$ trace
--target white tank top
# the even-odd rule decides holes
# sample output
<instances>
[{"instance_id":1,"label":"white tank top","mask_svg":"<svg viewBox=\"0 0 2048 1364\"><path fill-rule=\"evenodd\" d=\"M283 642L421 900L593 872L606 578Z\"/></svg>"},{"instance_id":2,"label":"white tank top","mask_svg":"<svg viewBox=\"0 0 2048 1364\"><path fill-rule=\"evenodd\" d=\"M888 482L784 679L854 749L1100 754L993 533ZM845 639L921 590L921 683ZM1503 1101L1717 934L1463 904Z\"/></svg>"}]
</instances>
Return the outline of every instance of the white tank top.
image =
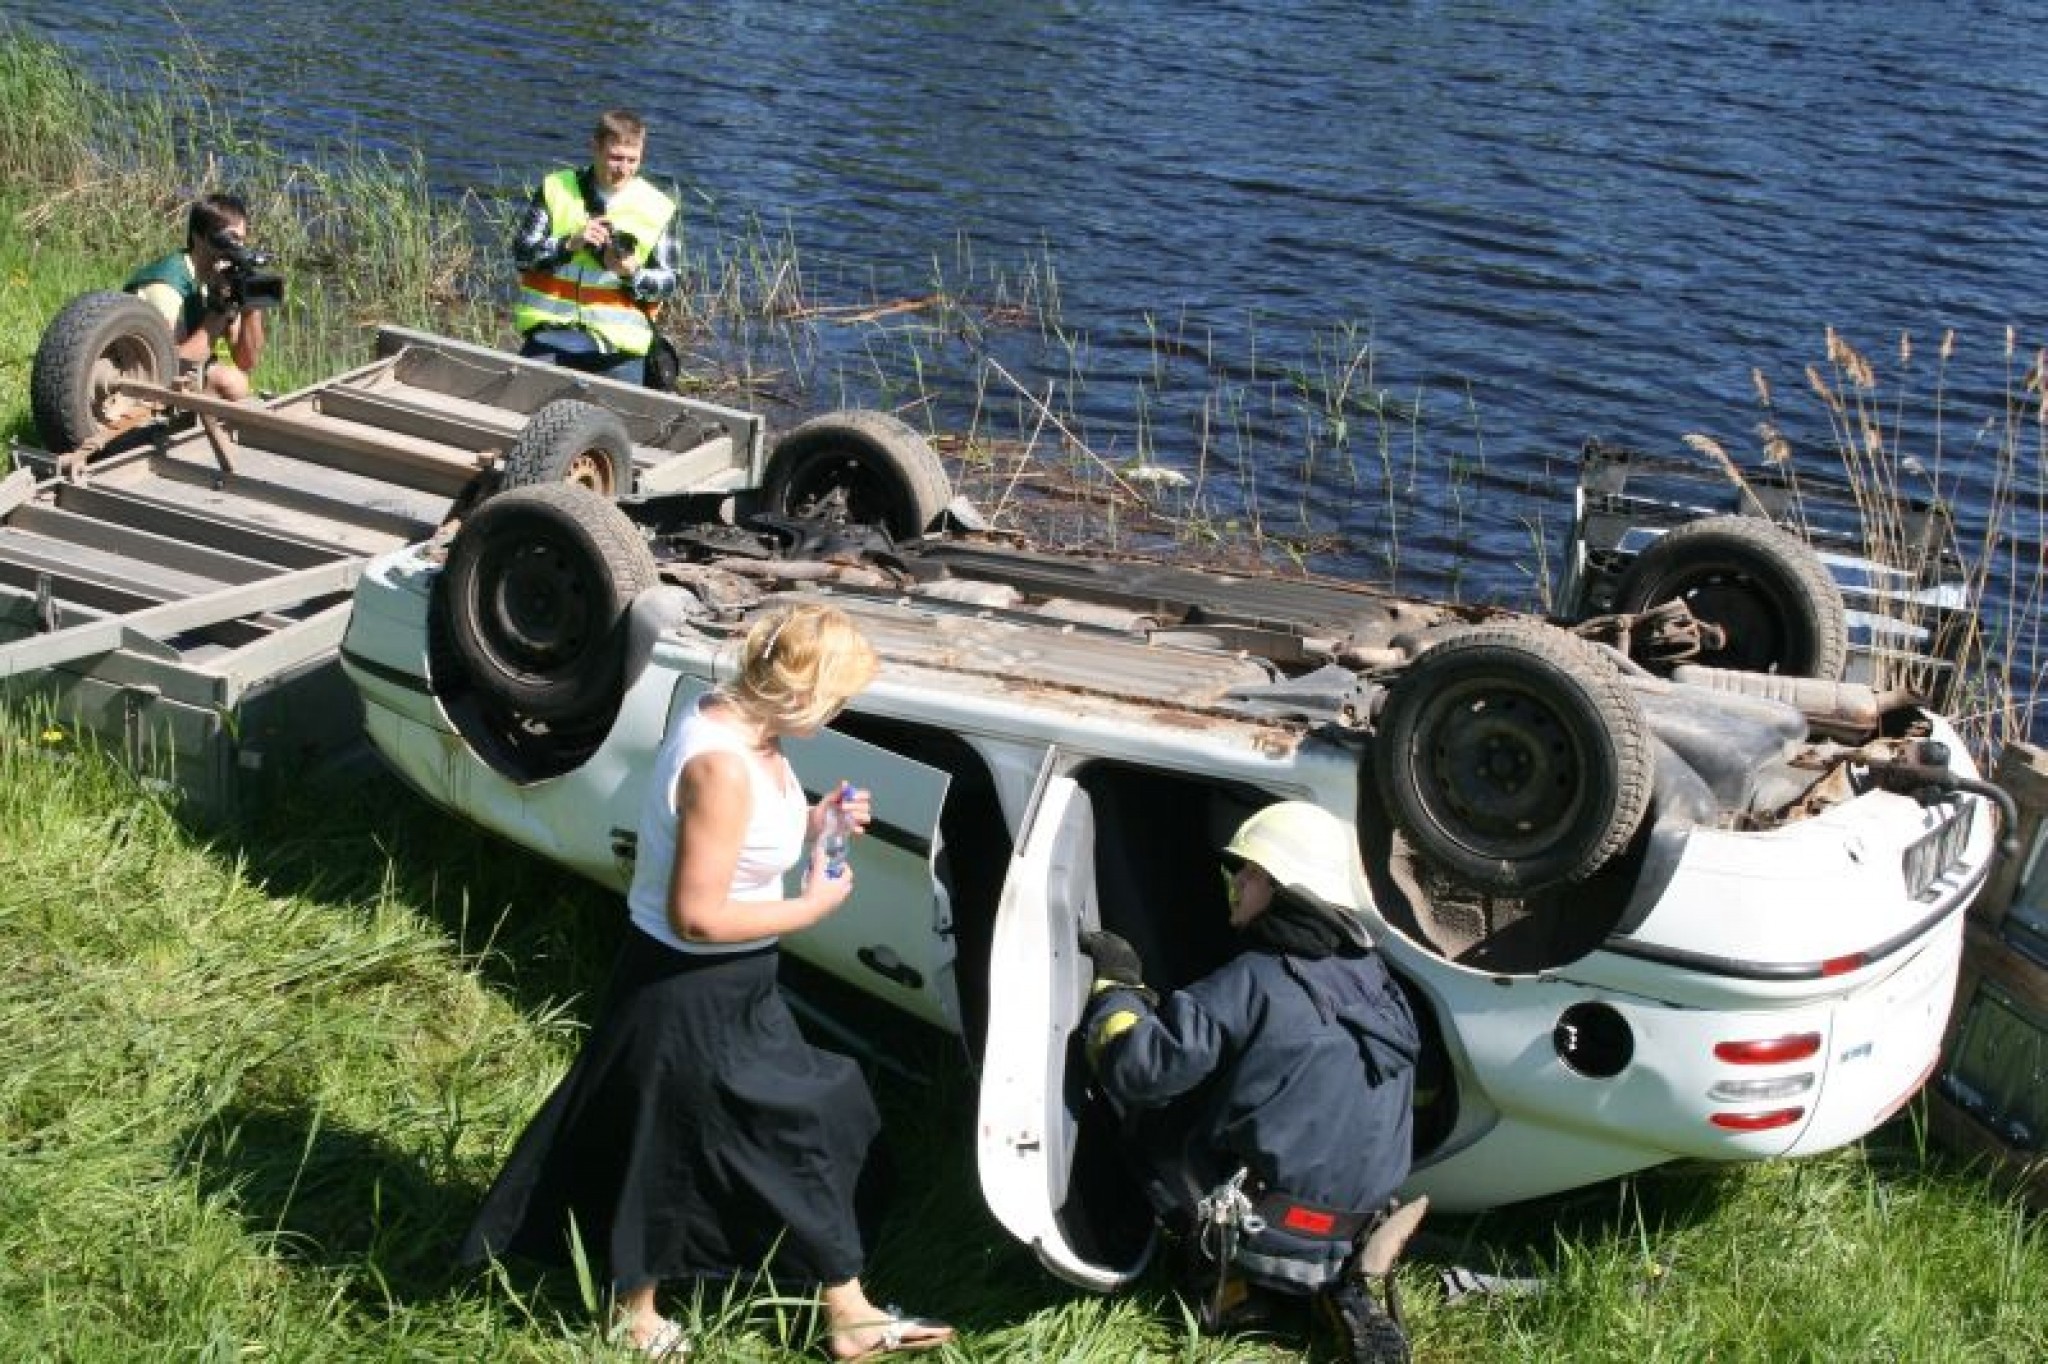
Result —
<instances>
[{"instance_id":1,"label":"white tank top","mask_svg":"<svg viewBox=\"0 0 2048 1364\"><path fill-rule=\"evenodd\" d=\"M713 954L752 950L774 941L773 934L741 942L709 943L682 939L671 927L666 909L677 848L678 818L676 798L683 766L700 753L723 750L740 755L749 774L752 805L729 896L736 901L761 901L786 899L784 875L803 853L809 803L786 759L775 759L779 780L750 756L747 736L712 712L704 712L701 697L658 749L651 787L641 809L634 874L628 895L629 916L636 927L671 947L688 953Z\"/></svg>"}]
</instances>

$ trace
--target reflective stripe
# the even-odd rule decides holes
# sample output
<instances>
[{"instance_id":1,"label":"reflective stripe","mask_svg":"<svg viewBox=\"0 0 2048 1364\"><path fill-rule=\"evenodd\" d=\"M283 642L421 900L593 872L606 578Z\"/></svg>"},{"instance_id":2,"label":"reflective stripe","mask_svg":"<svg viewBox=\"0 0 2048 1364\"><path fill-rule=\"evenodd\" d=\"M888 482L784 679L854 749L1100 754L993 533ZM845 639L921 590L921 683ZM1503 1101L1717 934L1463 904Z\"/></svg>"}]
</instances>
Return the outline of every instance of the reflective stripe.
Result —
<instances>
[{"instance_id":1,"label":"reflective stripe","mask_svg":"<svg viewBox=\"0 0 2048 1364\"><path fill-rule=\"evenodd\" d=\"M600 279L615 278L596 271L579 271L570 266L560 274L531 270L520 275L521 289L587 305L602 303L615 306L632 306L633 301L629 290L615 285L609 287L594 282Z\"/></svg>"},{"instance_id":2,"label":"reflective stripe","mask_svg":"<svg viewBox=\"0 0 2048 1364\"><path fill-rule=\"evenodd\" d=\"M550 269L521 272L513 322L522 335L540 327L577 326L595 335L608 350L627 355L645 355L655 336L648 308L635 301L628 283L589 252L580 248ZM614 193L604 212L617 230L632 234L640 243L636 256L643 260L650 256L676 210L672 201L638 177ZM559 237L574 237L589 220L576 170L551 174L542 184L541 196L553 232Z\"/></svg>"},{"instance_id":3,"label":"reflective stripe","mask_svg":"<svg viewBox=\"0 0 2048 1364\"><path fill-rule=\"evenodd\" d=\"M1132 1010L1120 1009L1107 1014L1092 1032L1087 1045L1087 1050L1091 1067L1097 1064L1102 1053L1110 1043L1141 1021L1142 1015Z\"/></svg>"}]
</instances>

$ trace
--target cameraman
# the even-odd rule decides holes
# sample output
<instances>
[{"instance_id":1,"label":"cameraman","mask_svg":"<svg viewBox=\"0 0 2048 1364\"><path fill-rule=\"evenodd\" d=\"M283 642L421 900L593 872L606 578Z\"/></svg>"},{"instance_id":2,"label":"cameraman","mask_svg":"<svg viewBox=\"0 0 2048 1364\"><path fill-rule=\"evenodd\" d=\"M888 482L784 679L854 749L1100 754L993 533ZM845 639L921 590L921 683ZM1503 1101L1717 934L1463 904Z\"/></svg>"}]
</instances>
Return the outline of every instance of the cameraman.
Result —
<instances>
[{"instance_id":1,"label":"cameraman","mask_svg":"<svg viewBox=\"0 0 2048 1364\"><path fill-rule=\"evenodd\" d=\"M199 370L207 393L233 402L247 399L252 392L251 374L259 361L266 341L263 307L243 308L232 277L234 261L247 251L248 212L244 200L232 193L212 193L194 202L189 210L186 246L136 270L122 288L154 305L170 325L181 370ZM221 343L226 342L226 359L216 355Z\"/></svg>"},{"instance_id":2,"label":"cameraman","mask_svg":"<svg viewBox=\"0 0 2048 1364\"><path fill-rule=\"evenodd\" d=\"M513 322L523 339L520 354L635 385L645 383L647 357L656 340L654 320L659 304L677 290L680 253L674 233L675 202L639 175L645 144L645 122L627 110L609 110L599 118L594 133L591 165L579 170L563 170L546 176L520 219L511 249L520 284Z\"/></svg>"}]
</instances>

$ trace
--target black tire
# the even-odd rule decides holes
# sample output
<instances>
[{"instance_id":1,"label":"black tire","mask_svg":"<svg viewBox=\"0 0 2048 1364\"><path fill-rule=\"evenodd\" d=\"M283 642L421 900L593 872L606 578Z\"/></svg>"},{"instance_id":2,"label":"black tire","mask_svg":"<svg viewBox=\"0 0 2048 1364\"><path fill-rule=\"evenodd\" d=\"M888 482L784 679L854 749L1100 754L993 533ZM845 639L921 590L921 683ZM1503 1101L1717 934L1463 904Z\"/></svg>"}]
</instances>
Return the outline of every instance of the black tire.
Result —
<instances>
[{"instance_id":1,"label":"black tire","mask_svg":"<svg viewBox=\"0 0 2048 1364\"><path fill-rule=\"evenodd\" d=\"M883 526L898 541L917 537L938 517L952 497L950 481L930 444L912 426L889 414L868 410L844 410L813 418L790 431L777 442L768 461L764 489L768 511L779 515Z\"/></svg>"},{"instance_id":2,"label":"black tire","mask_svg":"<svg viewBox=\"0 0 2048 1364\"><path fill-rule=\"evenodd\" d=\"M1794 534L1758 517L1722 516L1687 523L1663 534L1630 564L1617 586L1614 611L1633 614L1674 599L1683 599L1695 617L1724 629L1725 647L1702 654L1696 661L1706 666L1840 681L1848 660L1846 613L1841 591L1814 550Z\"/></svg>"},{"instance_id":3,"label":"black tire","mask_svg":"<svg viewBox=\"0 0 2048 1364\"><path fill-rule=\"evenodd\" d=\"M500 488L511 488L566 483L582 486L610 500L631 489L634 442L622 418L609 410L579 399L565 398L546 403L528 420L504 458Z\"/></svg>"},{"instance_id":4,"label":"black tire","mask_svg":"<svg viewBox=\"0 0 2048 1364\"><path fill-rule=\"evenodd\" d=\"M33 359L30 386L31 409L43 445L50 453L65 454L91 441L108 427L133 416L144 404L109 391L116 382L134 380L169 387L176 379L177 361L170 327L154 307L135 295L110 291L84 294L68 303L46 327Z\"/></svg>"},{"instance_id":5,"label":"black tire","mask_svg":"<svg viewBox=\"0 0 2048 1364\"><path fill-rule=\"evenodd\" d=\"M613 504L577 484L555 483L509 490L484 502L457 533L443 576L447 620L454 648L473 687L487 699L519 715L562 725L591 718L615 705L622 677L625 616L634 599L658 581L652 555L636 527Z\"/></svg>"},{"instance_id":6,"label":"black tire","mask_svg":"<svg viewBox=\"0 0 2048 1364\"><path fill-rule=\"evenodd\" d=\"M1643 713L1614 666L1593 647L1547 625L1511 624L1472 627L1428 648L1392 682L1371 752L1377 789L1392 819L1418 853L1465 882L1497 893L1522 893L1591 875L1628 844L1648 810L1654 760Z\"/></svg>"}]
</instances>

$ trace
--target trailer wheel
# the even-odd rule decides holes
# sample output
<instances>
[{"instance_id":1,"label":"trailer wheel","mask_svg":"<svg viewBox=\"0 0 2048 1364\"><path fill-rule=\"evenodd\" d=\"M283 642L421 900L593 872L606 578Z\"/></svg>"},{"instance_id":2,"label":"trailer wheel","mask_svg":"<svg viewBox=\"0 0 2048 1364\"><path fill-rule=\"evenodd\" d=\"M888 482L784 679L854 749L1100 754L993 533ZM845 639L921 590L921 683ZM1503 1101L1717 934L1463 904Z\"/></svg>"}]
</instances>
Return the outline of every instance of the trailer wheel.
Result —
<instances>
[{"instance_id":1,"label":"trailer wheel","mask_svg":"<svg viewBox=\"0 0 2048 1364\"><path fill-rule=\"evenodd\" d=\"M30 396L33 416L44 447L56 455L74 451L110 427L138 415L146 404L111 391L117 383L134 380L168 387L176 379L177 361L170 327L154 307L135 295L104 290L79 296L66 305L46 327L32 361Z\"/></svg>"},{"instance_id":2,"label":"trailer wheel","mask_svg":"<svg viewBox=\"0 0 2048 1364\"><path fill-rule=\"evenodd\" d=\"M1645 717L1615 668L1595 649L1548 625L1481 625L1452 635L1425 651L1392 682L1371 752L1377 790L1392 819L1420 854L1470 884L1493 892L1518 893L1589 876L1625 847L1646 815L1652 788L1652 754Z\"/></svg>"},{"instance_id":3,"label":"trailer wheel","mask_svg":"<svg viewBox=\"0 0 2048 1364\"><path fill-rule=\"evenodd\" d=\"M453 645L473 686L485 697L520 715L558 723L582 719L614 703L622 679L624 618L635 597L658 581L651 553L636 527L612 504L583 486L555 483L509 490L484 502L457 533L442 580Z\"/></svg>"},{"instance_id":4,"label":"trailer wheel","mask_svg":"<svg viewBox=\"0 0 2048 1364\"><path fill-rule=\"evenodd\" d=\"M1840 680L1847 665L1848 645L1845 607L1841 591L1813 549L1797 536L1759 517L1721 516L1686 523L1663 534L1632 562L1616 587L1615 611L1632 614L1680 598L1697 618L1723 628L1727 637L1723 648L1700 655L1697 663L1736 670Z\"/></svg>"},{"instance_id":5,"label":"trailer wheel","mask_svg":"<svg viewBox=\"0 0 2048 1364\"><path fill-rule=\"evenodd\" d=\"M778 441L769 459L764 484L768 510L779 515L830 519L846 523L881 525L898 541L917 537L943 510L952 497L950 481L930 444L911 426L890 414L869 410L845 410L819 416L797 426Z\"/></svg>"},{"instance_id":6,"label":"trailer wheel","mask_svg":"<svg viewBox=\"0 0 2048 1364\"><path fill-rule=\"evenodd\" d=\"M564 397L543 405L527 422L505 457L500 487L511 488L560 483L577 484L611 500L631 488L633 440L623 420L616 413L582 400Z\"/></svg>"}]
</instances>

